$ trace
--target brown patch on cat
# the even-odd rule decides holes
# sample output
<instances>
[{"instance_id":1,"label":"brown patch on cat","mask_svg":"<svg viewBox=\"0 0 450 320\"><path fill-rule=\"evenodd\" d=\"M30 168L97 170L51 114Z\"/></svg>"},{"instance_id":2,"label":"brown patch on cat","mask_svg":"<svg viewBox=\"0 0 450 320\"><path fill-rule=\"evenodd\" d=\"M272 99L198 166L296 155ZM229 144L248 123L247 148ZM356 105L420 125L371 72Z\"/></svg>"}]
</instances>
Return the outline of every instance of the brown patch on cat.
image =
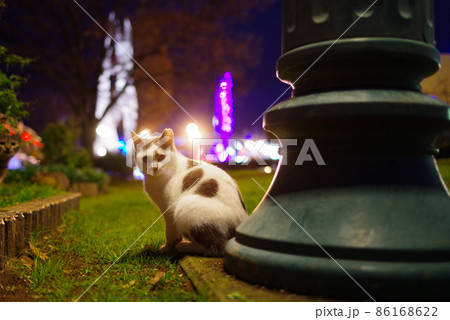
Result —
<instances>
[{"instance_id":1,"label":"brown patch on cat","mask_svg":"<svg viewBox=\"0 0 450 320\"><path fill-rule=\"evenodd\" d=\"M172 146L174 137L173 135L173 131L170 129L165 129L162 134L159 141L164 142L160 147L160 148L165 149Z\"/></svg>"},{"instance_id":2,"label":"brown patch on cat","mask_svg":"<svg viewBox=\"0 0 450 320\"><path fill-rule=\"evenodd\" d=\"M217 195L219 187L218 182L214 179L208 179L200 184L200 185L195 192L197 194L206 197L211 198Z\"/></svg>"},{"instance_id":3,"label":"brown patch on cat","mask_svg":"<svg viewBox=\"0 0 450 320\"><path fill-rule=\"evenodd\" d=\"M192 159L188 159L187 162L187 169L190 169L194 167L195 166L199 165L200 164L196 161Z\"/></svg>"},{"instance_id":4,"label":"brown patch on cat","mask_svg":"<svg viewBox=\"0 0 450 320\"><path fill-rule=\"evenodd\" d=\"M163 161L166 157L166 155L162 154L160 154L156 152L155 155L156 161L159 162Z\"/></svg>"},{"instance_id":5,"label":"brown patch on cat","mask_svg":"<svg viewBox=\"0 0 450 320\"><path fill-rule=\"evenodd\" d=\"M184 191L188 189L197 181L202 178L204 174L203 169L199 168L198 168L189 172L183 179L182 187L182 191Z\"/></svg>"},{"instance_id":6,"label":"brown patch on cat","mask_svg":"<svg viewBox=\"0 0 450 320\"><path fill-rule=\"evenodd\" d=\"M224 248L226 241L224 234L220 232L220 231L214 224L210 224L206 223L199 226L195 226L190 229L190 238L193 242L206 249L205 255L210 256L220 256L224 254Z\"/></svg>"},{"instance_id":7,"label":"brown patch on cat","mask_svg":"<svg viewBox=\"0 0 450 320\"><path fill-rule=\"evenodd\" d=\"M165 142L159 147L164 150L172 146L172 140L169 140Z\"/></svg>"},{"instance_id":8,"label":"brown patch on cat","mask_svg":"<svg viewBox=\"0 0 450 320\"><path fill-rule=\"evenodd\" d=\"M147 157L146 155L142 157L142 165L143 173L148 174L148 169L152 169L148 167L148 155Z\"/></svg>"},{"instance_id":9,"label":"brown patch on cat","mask_svg":"<svg viewBox=\"0 0 450 320\"><path fill-rule=\"evenodd\" d=\"M226 237L227 239L228 240L234 237L235 237L236 233L236 227L230 225L227 231Z\"/></svg>"}]
</instances>

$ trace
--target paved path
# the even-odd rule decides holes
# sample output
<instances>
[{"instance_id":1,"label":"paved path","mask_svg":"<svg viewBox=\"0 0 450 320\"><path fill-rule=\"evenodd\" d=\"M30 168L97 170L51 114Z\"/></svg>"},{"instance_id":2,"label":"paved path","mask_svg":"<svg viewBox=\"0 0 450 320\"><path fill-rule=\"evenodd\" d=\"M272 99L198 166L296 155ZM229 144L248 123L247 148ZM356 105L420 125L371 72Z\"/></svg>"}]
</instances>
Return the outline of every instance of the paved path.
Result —
<instances>
[{"instance_id":1,"label":"paved path","mask_svg":"<svg viewBox=\"0 0 450 320\"><path fill-rule=\"evenodd\" d=\"M222 258L211 258L187 256L180 261L182 267L200 294L210 301L277 301L281 302L288 301L299 301L303 302L324 301L333 301L317 297L313 297L294 294L283 290L269 289L263 286L250 284L240 280L224 271Z\"/></svg>"}]
</instances>

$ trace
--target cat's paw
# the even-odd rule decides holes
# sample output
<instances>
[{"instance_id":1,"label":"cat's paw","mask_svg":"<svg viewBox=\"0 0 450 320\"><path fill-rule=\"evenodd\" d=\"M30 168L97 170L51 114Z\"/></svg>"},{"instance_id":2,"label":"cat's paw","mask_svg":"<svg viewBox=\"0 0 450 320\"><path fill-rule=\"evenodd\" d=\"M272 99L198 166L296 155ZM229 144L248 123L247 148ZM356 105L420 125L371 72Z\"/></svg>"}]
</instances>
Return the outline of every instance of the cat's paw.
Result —
<instances>
[{"instance_id":1,"label":"cat's paw","mask_svg":"<svg viewBox=\"0 0 450 320\"><path fill-rule=\"evenodd\" d=\"M175 249L176 245L182 241L182 237L180 235L173 240L172 241L168 241L163 245L160 247L159 252L163 254L167 254L175 252Z\"/></svg>"},{"instance_id":2,"label":"cat's paw","mask_svg":"<svg viewBox=\"0 0 450 320\"><path fill-rule=\"evenodd\" d=\"M174 251L174 248L171 248L167 243L163 245L162 245L159 250L160 253L163 254L168 254Z\"/></svg>"},{"instance_id":3,"label":"cat's paw","mask_svg":"<svg viewBox=\"0 0 450 320\"><path fill-rule=\"evenodd\" d=\"M205 250L199 246L189 241L181 241L183 242L179 242L176 246L176 249L177 253L185 254L202 255L204 254Z\"/></svg>"}]
</instances>

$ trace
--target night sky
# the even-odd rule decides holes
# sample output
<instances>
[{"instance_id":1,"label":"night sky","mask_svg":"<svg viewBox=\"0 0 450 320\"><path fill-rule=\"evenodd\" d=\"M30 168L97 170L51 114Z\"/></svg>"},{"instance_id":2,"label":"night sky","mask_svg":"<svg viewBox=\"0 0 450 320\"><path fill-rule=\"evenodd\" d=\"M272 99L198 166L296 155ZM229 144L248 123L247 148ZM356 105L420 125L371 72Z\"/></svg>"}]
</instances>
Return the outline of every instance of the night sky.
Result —
<instances>
[{"instance_id":1,"label":"night sky","mask_svg":"<svg viewBox=\"0 0 450 320\"><path fill-rule=\"evenodd\" d=\"M261 64L257 69L257 74L255 75L256 83L253 89L248 95L241 97L235 97L236 134L244 134L252 130L261 130L262 118L252 127L252 124L260 114L270 106L289 86L281 82L276 76L276 63L281 53L281 1L276 1L268 10L262 13L258 13L248 26L245 26L246 30L262 36L264 40L263 44L264 48ZM435 28L437 48L442 52L450 53L450 0L435 0ZM290 90L279 100L284 100L290 96L292 90ZM239 82L234 84L238 86Z\"/></svg>"},{"instance_id":2,"label":"night sky","mask_svg":"<svg viewBox=\"0 0 450 320\"><path fill-rule=\"evenodd\" d=\"M252 124L283 92L289 89L281 100L288 98L291 93L290 87L286 84L281 82L276 76L276 63L281 53L281 1L277 1L266 11L257 15L248 27L248 31L263 36L263 53L260 66L256 69L257 73L254 76L256 80L253 90L246 96L238 100L237 96L235 103L236 127L237 134L241 131L262 131L262 117L252 127Z\"/></svg>"}]
</instances>

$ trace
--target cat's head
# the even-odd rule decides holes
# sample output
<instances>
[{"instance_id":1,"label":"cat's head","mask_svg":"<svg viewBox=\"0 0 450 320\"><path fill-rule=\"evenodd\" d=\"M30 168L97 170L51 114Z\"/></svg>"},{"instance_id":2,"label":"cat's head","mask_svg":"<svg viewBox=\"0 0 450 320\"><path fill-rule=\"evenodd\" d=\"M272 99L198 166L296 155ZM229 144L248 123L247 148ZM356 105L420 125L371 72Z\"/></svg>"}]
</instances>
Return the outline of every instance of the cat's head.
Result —
<instances>
[{"instance_id":1,"label":"cat's head","mask_svg":"<svg viewBox=\"0 0 450 320\"><path fill-rule=\"evenodd\" d=\"M18 151L20 147L21 138L20 137L23 129L22 128L21 122L18 127L13 130L4 132L0 132L0 157L4 159L8 159L13 157Z\"/></svg>"},{"instance_id":2,"label":"cat's head","mask_svg":"<svg viewBox=\"0 0 450 320\"><path fill-rule=\"evenodd\" d=\"M165 129L162 134L153 135L145 134L147 135L132 133L135 149L135 158L136 164L141 171L145 174L154 176L158 176L165 172L172 169L176 161L175 154L174 134L172 129Z\"/></svg>"}]
</instances>

